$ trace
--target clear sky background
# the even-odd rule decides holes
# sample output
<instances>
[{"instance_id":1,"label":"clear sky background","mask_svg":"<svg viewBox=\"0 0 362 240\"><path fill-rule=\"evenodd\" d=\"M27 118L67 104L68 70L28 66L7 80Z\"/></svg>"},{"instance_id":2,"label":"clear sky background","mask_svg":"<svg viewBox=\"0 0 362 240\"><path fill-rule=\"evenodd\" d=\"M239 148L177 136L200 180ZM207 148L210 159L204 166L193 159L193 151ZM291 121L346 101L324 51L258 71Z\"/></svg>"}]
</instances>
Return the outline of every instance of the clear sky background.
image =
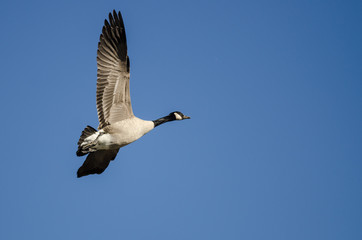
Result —
<instances>
[{"instance_id":1,"label":"clear sky background","mask_svg":"<svg viewBox=\"0 0 362 240\"><path fill-rule=\"evenodd\" d=\"M159 240L224 239L279 240L362 239L362 1L196 1L43 1L7 0L0 3L1 44L0 48L1 88L1 110L0 239L96 239ZM131 94L134 112L140 118L153 120L177 110L191 116L191 120L165 124L120 151L116 159L102 175L94 175L77 179L76 172L85 159L76 157L76 143L85 125L98 126L95 98L96 82L96 50L104 20L113 9L121 10L125 22L131 66Z\"/></svg>"}]
</instances>

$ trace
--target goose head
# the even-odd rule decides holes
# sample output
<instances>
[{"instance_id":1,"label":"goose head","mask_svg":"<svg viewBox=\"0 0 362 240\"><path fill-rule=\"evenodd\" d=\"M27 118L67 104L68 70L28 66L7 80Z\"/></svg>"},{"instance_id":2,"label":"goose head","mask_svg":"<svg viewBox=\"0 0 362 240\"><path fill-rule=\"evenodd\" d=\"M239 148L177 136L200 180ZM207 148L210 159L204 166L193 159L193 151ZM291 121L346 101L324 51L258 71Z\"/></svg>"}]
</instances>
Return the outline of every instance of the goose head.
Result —
<instances>
[{"instance_id":1,"label":"goose head","mask_svg":"<svg viewBox=\"0 0 362 240\"><path fill-rule=\"evenodd\" d=\"M178 111L173 111L175 112L172 112L168 115L164 117L162 117L153 121L155 127L160 125L166 122L168 122L178 120L190 119L191 118Z\"/></svg>"},{"instance_id":2,"label":"goose head","mask_svg":"<svg viewBox=\"0 0 362 240\"><path fill-rule=\"evenodd\" d=\"M172 120L179 120L190 119L190 117L185 115L182 113L178 111L173 111L175 112L172 112L168 115L172 118L174 119Z\"/></svg>"}]
</instances>

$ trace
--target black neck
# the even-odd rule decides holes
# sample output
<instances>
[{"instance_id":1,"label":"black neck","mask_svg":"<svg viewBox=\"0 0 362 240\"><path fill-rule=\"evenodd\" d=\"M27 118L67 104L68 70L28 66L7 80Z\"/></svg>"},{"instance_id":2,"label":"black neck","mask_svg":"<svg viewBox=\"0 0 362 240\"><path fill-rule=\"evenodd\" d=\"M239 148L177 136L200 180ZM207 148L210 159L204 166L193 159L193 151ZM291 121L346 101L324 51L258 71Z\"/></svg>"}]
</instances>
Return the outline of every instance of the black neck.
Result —
<instances>
[{"instance_id":1,"label":"black neck","mask_svg":"<svg viewBox=\"0 0 362 240\"><path fill-rule=\"evenodd\" d=\"M156 128L158 125L164 124L163 123L175 120L175 118L169 115L167 115L167 116L159 118L160 119L154 120L153 121Z\"/></svg>"}]
</instances>

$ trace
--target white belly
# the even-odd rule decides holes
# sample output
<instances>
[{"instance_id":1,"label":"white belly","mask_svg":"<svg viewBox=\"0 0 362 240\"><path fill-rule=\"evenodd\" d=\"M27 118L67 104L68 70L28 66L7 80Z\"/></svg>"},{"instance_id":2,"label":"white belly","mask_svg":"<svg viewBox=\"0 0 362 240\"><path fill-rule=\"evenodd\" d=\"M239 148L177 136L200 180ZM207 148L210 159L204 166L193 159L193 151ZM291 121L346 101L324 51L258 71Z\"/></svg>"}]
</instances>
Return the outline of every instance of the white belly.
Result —
<instances>
[{"instance_id":1,"label":"white belly","mask_svg":"<svg viewBox=\"0 0 362 240\"><path fill-rule=\"evenodd\" d=\"M147 121L140 119L134 116L133 118L120 121L115 123L111 125L111 133L105 133L101 135L98 139L97 149L109 149L122 147L131 143L135 141L147 133L154 128L154 123L151 121Z\"/></svg>"}]
</instances>

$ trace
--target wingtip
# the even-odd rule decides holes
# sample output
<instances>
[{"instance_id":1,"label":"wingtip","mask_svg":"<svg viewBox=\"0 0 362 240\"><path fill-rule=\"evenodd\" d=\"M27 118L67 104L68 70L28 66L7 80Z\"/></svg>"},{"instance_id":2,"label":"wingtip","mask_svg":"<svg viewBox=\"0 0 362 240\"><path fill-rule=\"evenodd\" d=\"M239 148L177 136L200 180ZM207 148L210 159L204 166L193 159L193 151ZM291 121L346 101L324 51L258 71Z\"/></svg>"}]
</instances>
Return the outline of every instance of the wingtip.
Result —
<instances>
[{"instance_id":1,"label":"wingtip","mask_svg":"<svg viewBox=\"0 0 362 240\"><path fill-rule=\"evenodd\" d=\"M109 13L109 17L110 23L114 22L112 21L117 22L117 20L121 22L122 22L122 16L121 11L119 11L117 12L114 8L113 11Z\"/></svg>"},{"instance_id":2,"label":"wingtip","mask_svg":"<svg viewBox=\"0 0 362 240\"><path fill-rule=\"evenodd\" d=\"M80 178L87 175L86 173L85 175L85 173L82 168L83 167L80 167L77 172L77 178Z\"/></svg>"}]
</instances>

